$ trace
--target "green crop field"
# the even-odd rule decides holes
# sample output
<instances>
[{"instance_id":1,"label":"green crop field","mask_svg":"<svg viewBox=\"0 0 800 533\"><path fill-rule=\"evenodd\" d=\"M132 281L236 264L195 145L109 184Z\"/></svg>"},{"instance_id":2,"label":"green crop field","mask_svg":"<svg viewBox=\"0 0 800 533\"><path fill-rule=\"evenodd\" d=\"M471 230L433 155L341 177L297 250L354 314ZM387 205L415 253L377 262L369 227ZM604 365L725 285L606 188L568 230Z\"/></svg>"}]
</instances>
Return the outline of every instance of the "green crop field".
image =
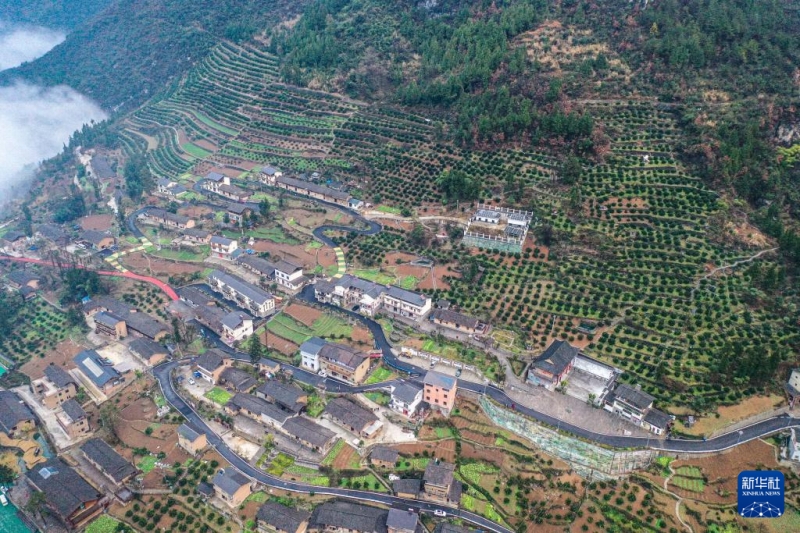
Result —
<instances>
[{"instance_id":1,"label":"green crop field","mask_svg":"<svg viewBox=\"0 0 800 533\"><path fill-rule=\"evenodd\" d=\"M157 462L158 461L156 457L152 455L147 455L142 458L137 465L137 466L142 472L146 474L150 472L154 469Z\"/></svg>"},{"instance_id":2,"label":"green crop field","mask_svg":"<svg viewBox=\"0 0 800 533\"><path fill-rule=\"evenodd\" d=\"M219 387L215 387L208 391L204 396L207 398L220 405L224 405L234 396L231 393Z\"/></svg>"},{"instance_id":3,"label":"green crop field","mask_svg":"<svg viewBox=\"0 0 800 533\"><path fill-rule=\"evenodd\" d=\"M358 269L353 272L354 276L384 285L389 284L395 284L397 280L395 276L381 271L378 269Z\"/></svg>"},{"instance_id":4,"label":"green crop field","mask_svg":"<svg viewBox=\"0 0 800 533\"><path fill-rule=\"evenodd\" d=\"M193 111L194 116L204 124L212 128L228 135L234 136L238 134L238 131L234 130L223 125L215 121L203 114L199 112Z\"/></svg>"},{"instance_id":5,"label":"green crop field","mask_svg":"<svg viewBox=\"0 0 800 533\"><path fill-rule=\"evenodd\" d=\"M704 483L702 479L694 478L688 478L679 476L675 476L669 481L674 485L682 489L694 492L701 493L703 492L705 487Z\"/></svg>"},{"instance_id":6,"label":"green crop field","mask_svg":"<svg viewBox=\"0 0 800 533\"><path fill-rule=\"evenodd\" d=\"M199 159L203 159L209 157L213 153L205 149L192 143L186 143L180 146L184 151L190 155Z\"/></svg>"},{"instance_id":7,"label":"green crop field","mask_svg":"<svg viewBox=\"0 0 800 533\"><path fill-rule=\"evenodd\" d=\"M690 478L703 478L702 471L698 467L690 466L681 466L676 469L676 473L680 476Z\"/></svg>"},{"instance_id":8,"label":"green crop field","mask_svg":"<svg viewBox=\"0 0 800 533\"><path fill-rule=\"evenodd\" d=\"M403 288L409 290L414 289L419 281L415 276L405 276L399 281L398 285Z\"/></svg>"},{"instance_id":9,"label":"green crop field","mask_svg":"<svg viewBox=\"0 0 800 533\"><path fill-rule=\"evenodd\" d=\"M376 210L380 212L391 214L400 215L402 211L400 208L385 205L381 205L376 207Z\"/></svg>"},{"instance_id":10,"label":"green crop field","mask_svg":"<svg viewBox=\"0 0 800 533\"><path fill-rule=\"evenodd\" d=\"M313 331L301 323L296 321L286 314L279 314L267 323L267 330L296 344L301 344L313 336Z\"/></svg>"},{"instance_id":11,"label":"green crop field","mask_svg":"<svg viewBox=\"0 0 800 533\"><path fill-rule=\"evenodd\" d=\"M311 328L316 336L324 337L345 338L349 338L352 333L352 326L351 326L341 319L334 315L328 314L323 314L321 317L314 321Z\"/></svg>"},{"instance_id":12,"label":"green crop field","mask_svg":"<svg viewBox=\"0 0 800 533\"><path fill-rule=\"evenodd\" d=\"M345 445L345 440L339 439L336 443L326 455L323 459L321 463L323 465L328 466L332 465L336 457L341 451Z\"/></svg>"},{"instance_id":13,"label":"green crop field","mask_svg":"<svg viewBox=\"0 0 800 533\"><path fill-rule=\"evenodd\" d=\"M387 368L383 366L378 366L365 381L364 383L368 385L371 384L378 383L389 380L394 376L393 372Z\"/></svg>"},{"instance_id":14,"label":"green crop field","mask_svg":"<svg viewBox=\"0 0 800 533\"><path fill-rule=\"evenodd\" d=\"M120 524L119 521L108 515L101 515L86 527L85 533L114 533Z\"/></svg>"}]
</instances>

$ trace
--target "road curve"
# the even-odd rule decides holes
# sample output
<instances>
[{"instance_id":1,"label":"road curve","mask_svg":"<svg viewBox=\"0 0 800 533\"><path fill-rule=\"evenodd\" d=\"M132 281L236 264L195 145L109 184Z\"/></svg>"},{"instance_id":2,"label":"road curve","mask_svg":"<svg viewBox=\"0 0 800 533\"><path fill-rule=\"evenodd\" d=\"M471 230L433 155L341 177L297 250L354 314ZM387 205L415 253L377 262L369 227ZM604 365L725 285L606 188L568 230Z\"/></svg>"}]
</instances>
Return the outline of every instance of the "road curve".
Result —
<instances>
[{"instance_id":1,"label":"road curve","mask_svg":"<svg viewBox=\"0 0 800 533\"><path fill-rule=\"evenodd\" d=\"M161 290L174 301L180 299L175 290L168 284L156 278L137 274L130 272L123 272L98 270L94 270L98 275L112 277L122 277L151 284L157 287ZM37 259L8 256L0 256L0 260L6 260L18 262L29 263L52 267L58 267L53 262ZM72 268L76 268L88 270L93 270L83 265L66 265Z\"/></svg>"},{"instance_id":2,"label":"road curve","mask_svg":"<svg viewBox=\"0 0 800 533\"><path fill-rule=\"evenodd\" d=\"M184 400L174 388L171 377L172 370L187 361L175 361L161 364L153 369L154 375L158 381L165 399L197 429L206 434L209 444L237 470L260 483L267 486L295 492L322 494L410 509L429 513L439 510L468 521L480 527L495 533L513 533L512 531L483 517L473 513L438 504L411 499L406 499L385 494L359 490L322 487L280 479L264 472L251 465L231 450L224 442Z\"/></svg>"}]
</instances>

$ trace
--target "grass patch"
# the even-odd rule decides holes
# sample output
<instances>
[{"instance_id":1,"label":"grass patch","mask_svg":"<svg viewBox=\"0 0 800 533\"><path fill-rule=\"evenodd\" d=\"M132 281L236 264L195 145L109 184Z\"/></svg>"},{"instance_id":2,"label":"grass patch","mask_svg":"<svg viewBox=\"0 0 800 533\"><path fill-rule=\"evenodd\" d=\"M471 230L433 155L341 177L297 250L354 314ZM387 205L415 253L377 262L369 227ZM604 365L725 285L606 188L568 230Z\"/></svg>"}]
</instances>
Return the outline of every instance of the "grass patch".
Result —
<instances>
[{"instance_id":1,"label":"grass patch","mask_svg":"<svg viewBox=\"0 0 800 533\"><path fill-rule=\"evenodd\" d=\"M149 455L142 458L136 466L145 474L149 473L154 469L157 462L157 457Z\"/></svg>"},{"instance_id":2,"label":"grass patch","mask_svg":"<svg viewBox=\"0 0 800 533\"><path fill-rule=\"evenodd\" d=\"M235 136L239 133L238 131L225 126L213 120L207 116L201 113L196 111L192 111L192 113L199 121L208 126L216 130L231 136Z\"/></svg>"},{"instance_id":3,"label":"grass patch","mask_svg":"<svg viewBox=\"0 0 800 533\"><path fill-rule=\"evenodd\" d=\"M424 470L431 458L419 458L399 458L398 465L395 469L399 471L416 470Z\"/></svg>"},{"instance_id":4,"label":"grass patch","mask_svg":"<svg viewBox=\"0 0 800 533\"><path fill-rule=\"evenodd\" d=\"M703 476L701 471L698 467L690 466L682 466L676 469L676 473L681 476L691 478L702 478Z\"/></svg>"},{"instance_id":5,"label":"grass patch","mask_svg":"<svg viewBox=\"0 0 800 533\"><path fill-rule=\"evenodd\" d=\"M224 405L231 399L233 395L227 391L218 387L215 387L209 391L203 396L220 405Z\"/></svg>"},{"instance_id":6,"label":"grass patch","mask_svg":"<svg viewBox=\"0 0 800 533\"><path fill-rule=\"evenodd\" d=\"M438 427L434 428L437 438L442 439L449 438L453 436L452 430L448 427Z\"/></svg>"},{"instance_id":7,"label":"grass patch","mask_svg":"<svg viewBox=\"0 0 800 533\"><path fill-rule=\"evenodd\" d=\"M268 322L267 327L269 331L294 343L299 345L309 339L313 335L313 331L303 324L297 321L285 314L280 314Z\"/></svg>"},{"instance_id":8,"label":"grass patch","mask_svg":"<svg viewBox=\"0 0 800 533\"><path fill-rule=\"evenodd\" d=\"M205 149L192 143L186 143L180 146L184 151L190 155L199 159L205 159L213 153Z\"/></svg>"},{"instance_id":9,"label":"grass patch","mask_svg":"<svg viewBox=\"0 0 800 533\"><path fill-rule=\"evenodd\" d=\"M365 393L364 394L365 397L379 405L385 406L390 403L390 399L389 395L383 392L379 391L374 391Z\"/></svg>"},{"instance_id":10,"label":"grass patch","mask_svg":"<svg viewBox=\"0 0 800 533\"><path fill-rule=\"evenodd\" d=\"M294 458L290 456L283 453L279 453L272 462L267 470L268 473L277 476L281 476L289 467L293 466L294 462Z\"/></svg>"},{"instance_id":11,"label":"grass patch","mask_svg":"<svg viewBox=\"0 0 800 533\"><path fill-rule=\"evenodd\" d=\"M385 367L381 366L378 366L367 379L364 384L373 384L378 383L389 380L393 377L393 372Z\"/></svg>"},{"instance_id":12,"label":"grass patch","mask_svg":"<svg viewBox=\"0 0 800 533\"><path fill-rule=\"evenodd\" d=\"M85 528L85 533L113 533L117 528L120 523L119 521L108 515L101 515Z\"/></svg>"},{"instance_id":13,"label":"grass patch","mask_svg":"<svg viewBox=\"0 0 800 533\"><path fill-rule=\"evenodd\" d=\"M318 241L313 241L306 245L306 251L310 251L324 247L322 243Z\"/></svg>"},{"instance_id":14,"label":"grass patch","mask_svg":"<svg viewBox=\"0 0 800 533\"><path fill-rule=\"evenodd\" d=\"M687 490L692 492L701 493L704 491L704 483L702 479L692 478L687 478L679 476L675 476L671 479L670 483L682 489Z\"/></svg>"},{"instance_id":15,"label":"grass patch","mask_svg":"<svg viewBox=\"0 0 800 533\"><path fill-rule=\"evenodd\" d=\"M263 491L259 491L252 494L246 498L245 502L251 502L251 501L259 503L264 503L268 499L268 495Z\"/></svg>"},{"instance_id":16,"label":"grass patch","mask_svg":"<svg viewBox=\"0 0 800 533\"><path fill-rule=\"evenodd\" d=\"M316 336L322 337L349 338L352 334L352 326L351 326L341 319L333 315L325 314L313 322L311 329Z\"/></svg>"},{"instance_id":17,"label":"grass patch","mask_svg":"<svg viewBox=\"0 0 800 533\"><path fill-rule=\"evenodd\" d=\"M396 277L381 271L380 269L375 268L373 269L361 269L355 270L354 275L357 277L383 285L396 283Z\"/></svg>"},{"instance_id":18,"label":"grass patch","mask_svg":"<svg viewBox=\"0 0 800 533\"><path fill-rule=\"evenodd\" d=\"M197 247L197 251L181 250L174 250L167 248L163 248L150 253L155 256L179 261L196 262L202 262L208 255L210 251L210 247L206 246Z\"/></svg>"},{"instance_id":19,"label":"grass patch","mask_svg":"<svg viewBox=\"0 0 800 533\"><path fill-rule=\"evenodd\" d=\"M419 281L415 276L404 276L399 282L399 286L405 289L410 290L414 289Z\"/></svg>"},{"instance_id":20,"label":"grass patch","mask_svg":"<svg viewBox=\"0 0 800 533\"><path fill-rule=\"evenodd\" d=\"M313 394L308 396L308 402L306 408L306 414L311 417L315 418L319 416L323 412L326 405L325 401L317 394Z\"/></svg>"},{"instance_id":21,"label":"grass patch","mask_svg":"<svg viewBox=\"0 0 800 533\"><path fill-rule=\"evenodd\" d=\"M259 228L246 232L246 235L271 241L276 243L293 245L300 244L298 240L286 233L282 227L277 226L270 228ZM237 236L241 236L233 231L231 232Z\"/></svg>"},{"instance_id":22,"label":"grass patch","mask_svg":"<svg viewBox=\"0 0 800 533\"><path fill-rule=\"evenodd\" d=\"M387 492L387 489L379 481L374 474L370 474L349 478L349 484L345 485L355 488L362 488L366 490L371 490L379 492ZM342 486L346 484L348 480L343 479L341 482Z\"/></svg>"},{"instance_id":23,"label":"grass patch","mask_svg":"<svg viewBox=\"0 0 800 533\"><path fill-rule=\"evenodd\" d=\"M378 205L375 209L380 212L385 213L399 215L402 213L401 209L399 208L383 205L379 206Z\"/></svg>"}]
</instances>

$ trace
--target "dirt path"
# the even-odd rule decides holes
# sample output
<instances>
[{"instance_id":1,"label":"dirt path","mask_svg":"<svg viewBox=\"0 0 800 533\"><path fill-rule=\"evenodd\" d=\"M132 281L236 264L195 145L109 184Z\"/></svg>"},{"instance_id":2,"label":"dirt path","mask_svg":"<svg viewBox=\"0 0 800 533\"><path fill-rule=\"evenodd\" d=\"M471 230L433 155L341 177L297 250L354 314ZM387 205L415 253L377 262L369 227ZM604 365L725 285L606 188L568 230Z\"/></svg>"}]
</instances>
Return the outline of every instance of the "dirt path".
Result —
<instances>
[{"instance_id":1,"label":"dirt path","mask_svg":"<svg viewBox=\"0 0 800 533\"><path fill-rule=\"evenodd\" d=\"M735 268L736 267L753 261L765 254L778 250L777 246L769 249L763 250L749 257L735 262L728 265L724 265L713 269L702 277L698 279L693 288L690 295L690 300L693 300L696 292L702 281L706 280L718 272L723 270Z\"/></svg>"},{"instance_id":2,"label":"dirt path","mask_svg":"<svg viewBox=\"0 0 800 533\"><path fill-rule=\"evenodd\" d=\"M668 484L671 479L675 474L670 463L667 467L670 473L670 475L665 479L664 484L664 491L677 499L675 506L675 514L677 518L684 527L691 533L694 531L689 524L683 521L680 512L680 506L683 501L683 498L675 493L668 489Z\"/></svg>"}]
</instances>

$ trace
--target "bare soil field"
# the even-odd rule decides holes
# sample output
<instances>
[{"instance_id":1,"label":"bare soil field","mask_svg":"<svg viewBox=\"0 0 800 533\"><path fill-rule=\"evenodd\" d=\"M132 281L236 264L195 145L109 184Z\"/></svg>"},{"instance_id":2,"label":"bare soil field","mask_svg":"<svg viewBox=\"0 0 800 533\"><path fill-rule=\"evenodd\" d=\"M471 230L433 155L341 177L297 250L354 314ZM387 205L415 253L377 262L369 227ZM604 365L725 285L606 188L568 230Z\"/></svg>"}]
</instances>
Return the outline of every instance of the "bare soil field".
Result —
<instances>
[{"instance_id":1,"label":"bare soil field","mask_svg":"<svg viewBox=\"0 0 800 533\"><path fill-rule=\"evenodd\" d=\"M387 265L397 265L399 260L400 264L404 263L408 263L415 260L420 259L416 255L403 252L391 252L386 254L385 253L384 262Z\"/></svg>"},{"instance_id":2,"label":"bare soil field","mask_svg":"<svg viewBox=\"0 0 800 533\"><path fill-rule=\"evenodd\" d=\"M332 467L336 470L344 470L349 468L349 465L353 457L357 455L356 451L353 447L349 445L345 445L341 452L337 455L333 463Z\"/></svg>"},{"instance_id":3,"label":"bare soil field","mask_svg":"<svg viewBox=\"0 0 800 533\"><path fill-rule=\"evenodd\" d=\"M369 330L363 327L357 326L359 327L353 327L351 335L351 340L357 344L361 344L365 343L371 345L373 341L373 338Z\"/></svg>"},{"instance_id":4,"label":"bare soil field","mask_svg":"<svg viewBox=\"0 0 800 533\"><path fill-rule=\"evenodd\" d=\"M205 139L198 139L191 141L196 145L209 151L215 152L218 151L217 145Z\"/></svg>"},{"instance_id":5,"label":"bare soil field","mask_svg":"<svg viewBox=\"0 0 800 533\"><path fill-rule=\"evenodd\" d=\"M299 348L299 346L283 338L271 333L267 334L266 329L260 336L261 342L269 348L276 350L285 355L290 356L294 355Z\"/></svg>"},{"instance_id":6,"label":"bare soil field","mask_svg":"<svg viewBox=\"0 0 800 533\"><path fill-rule=\"evenodd\" d=\"M203 264L196 265L168 260L151 256L146 257L140 252L130 254L126 255L121 258L122 262L133 271L149 275L161 276L169 276L175 274L186 274L196 272L203 269Z\"/></svg>"},{"instance_id":7,"label":"bare soil field","mask_svg":"<svg viewBox=\"0 0 800 533\"><path fill-rule=\"evenodd\" d=\"M487 435L466 429L460 431L463 438L485 446L490 446L494 445L496 438L492 435Z\"/></svg>"},{"instance_id":8,"label":"bare soil field","mask_svg":"<svg viewBox=\"0 0 800 533\"><path fill-rule=\"evenodd\" d=\"M335 252L330 248L326 247L318 248L307 248L307 244L293 245L275 243L267 240L256 239L251 248L258 252L266 252L302 264L305 269L312 270L318 264L325 267L336 264Z\"/></svg>"},{"instance_id":9,"label":"bare soil field","mask_svg":"<svg viewBox=\"0 0 800 533\"><path fill-rule=\"evenodd\" d=\"M186 207L178 208L178 214L189 217L194 218L199 218L213 212L213 210L206 206L190 206Z\"/></svg>"},{"instance_id":10,"label":"bare soil field","mask_svg":"<svg viewBox=\"0 0 800 533\"><path fill-rule=\"evenodd\" d=\"M322 311L316 309L308 306L293 303L287 307L284 312L294 318L298 321L310 327L318 319L323 315Z\"/></svg>"},{"instance_id":11,"label":"bare soil field","mask_svg":"<svg viewBox=\"0 0 800 533\"><path fill-rule=\"evenodd\" d=\"M353 217L335 209L326 209L324 212L316 210L312 207L305 209L301 207L286 209L282 213L282 217L287 220L293 219L298 225L308 229L314 229L320 225L329 224L335 224L349 226L354 224Z\"/></svg>"},{"instance_id":12,"label":"bare soil field","mask_svg":"<svg viewBox=\"0 0 800 533\"><path fill-rule=\"evenodd\" d=\"M688 434L697 435L708 435L729 425L748 418L771 410L785 402L783 396L775 395L769 396L757 396L751 397L738 404L731 406L722 406L717 409L719 417L716 417L713 413L709 416L704 417L697 419L693 427L688 428L679 423L680 430Z\"/></svg>"},{"instance_id":13,"label":"bare soil field","mask_svg":"<svg viewBox=\"0 0 800 533\"><path fill-rule=\"evenodd\" d=\"M20 367L20 371L28 376L33 380L43 377L45 368L51 363L60 366L66 370L76 368L72 360L79 352L83 351L87 347L76 343L68 338L57 345L55 350L51 351L45 358L32 358Z\"/></svg>"},{"instance_id":14,"label":"bare soil field","mask_svg":"<svg viewBox=\"0 0 800 533\"><path fill-rule=\"evenodd\" d=\"M413 456L415 452L422 455L423 451L427 450L431 456L441 459L448 462L453 462L455 459L455 440L450 439L431 443L412 443L396 445L392 447L402 454L408 456Z\"/></svg>"},{"instance_id":15,"label":"bare soil field","mask_svg":"<svg viewBox=\"0 0 800 533\"><path fill-rule=\"evenodd\" d=\"M112 227L113 219L113 215L109 214L101 214L97 215L92 215L86 216L80 219L79 223L83 230L88 230L107 231Z\"/></svg>"}]
</instances>

